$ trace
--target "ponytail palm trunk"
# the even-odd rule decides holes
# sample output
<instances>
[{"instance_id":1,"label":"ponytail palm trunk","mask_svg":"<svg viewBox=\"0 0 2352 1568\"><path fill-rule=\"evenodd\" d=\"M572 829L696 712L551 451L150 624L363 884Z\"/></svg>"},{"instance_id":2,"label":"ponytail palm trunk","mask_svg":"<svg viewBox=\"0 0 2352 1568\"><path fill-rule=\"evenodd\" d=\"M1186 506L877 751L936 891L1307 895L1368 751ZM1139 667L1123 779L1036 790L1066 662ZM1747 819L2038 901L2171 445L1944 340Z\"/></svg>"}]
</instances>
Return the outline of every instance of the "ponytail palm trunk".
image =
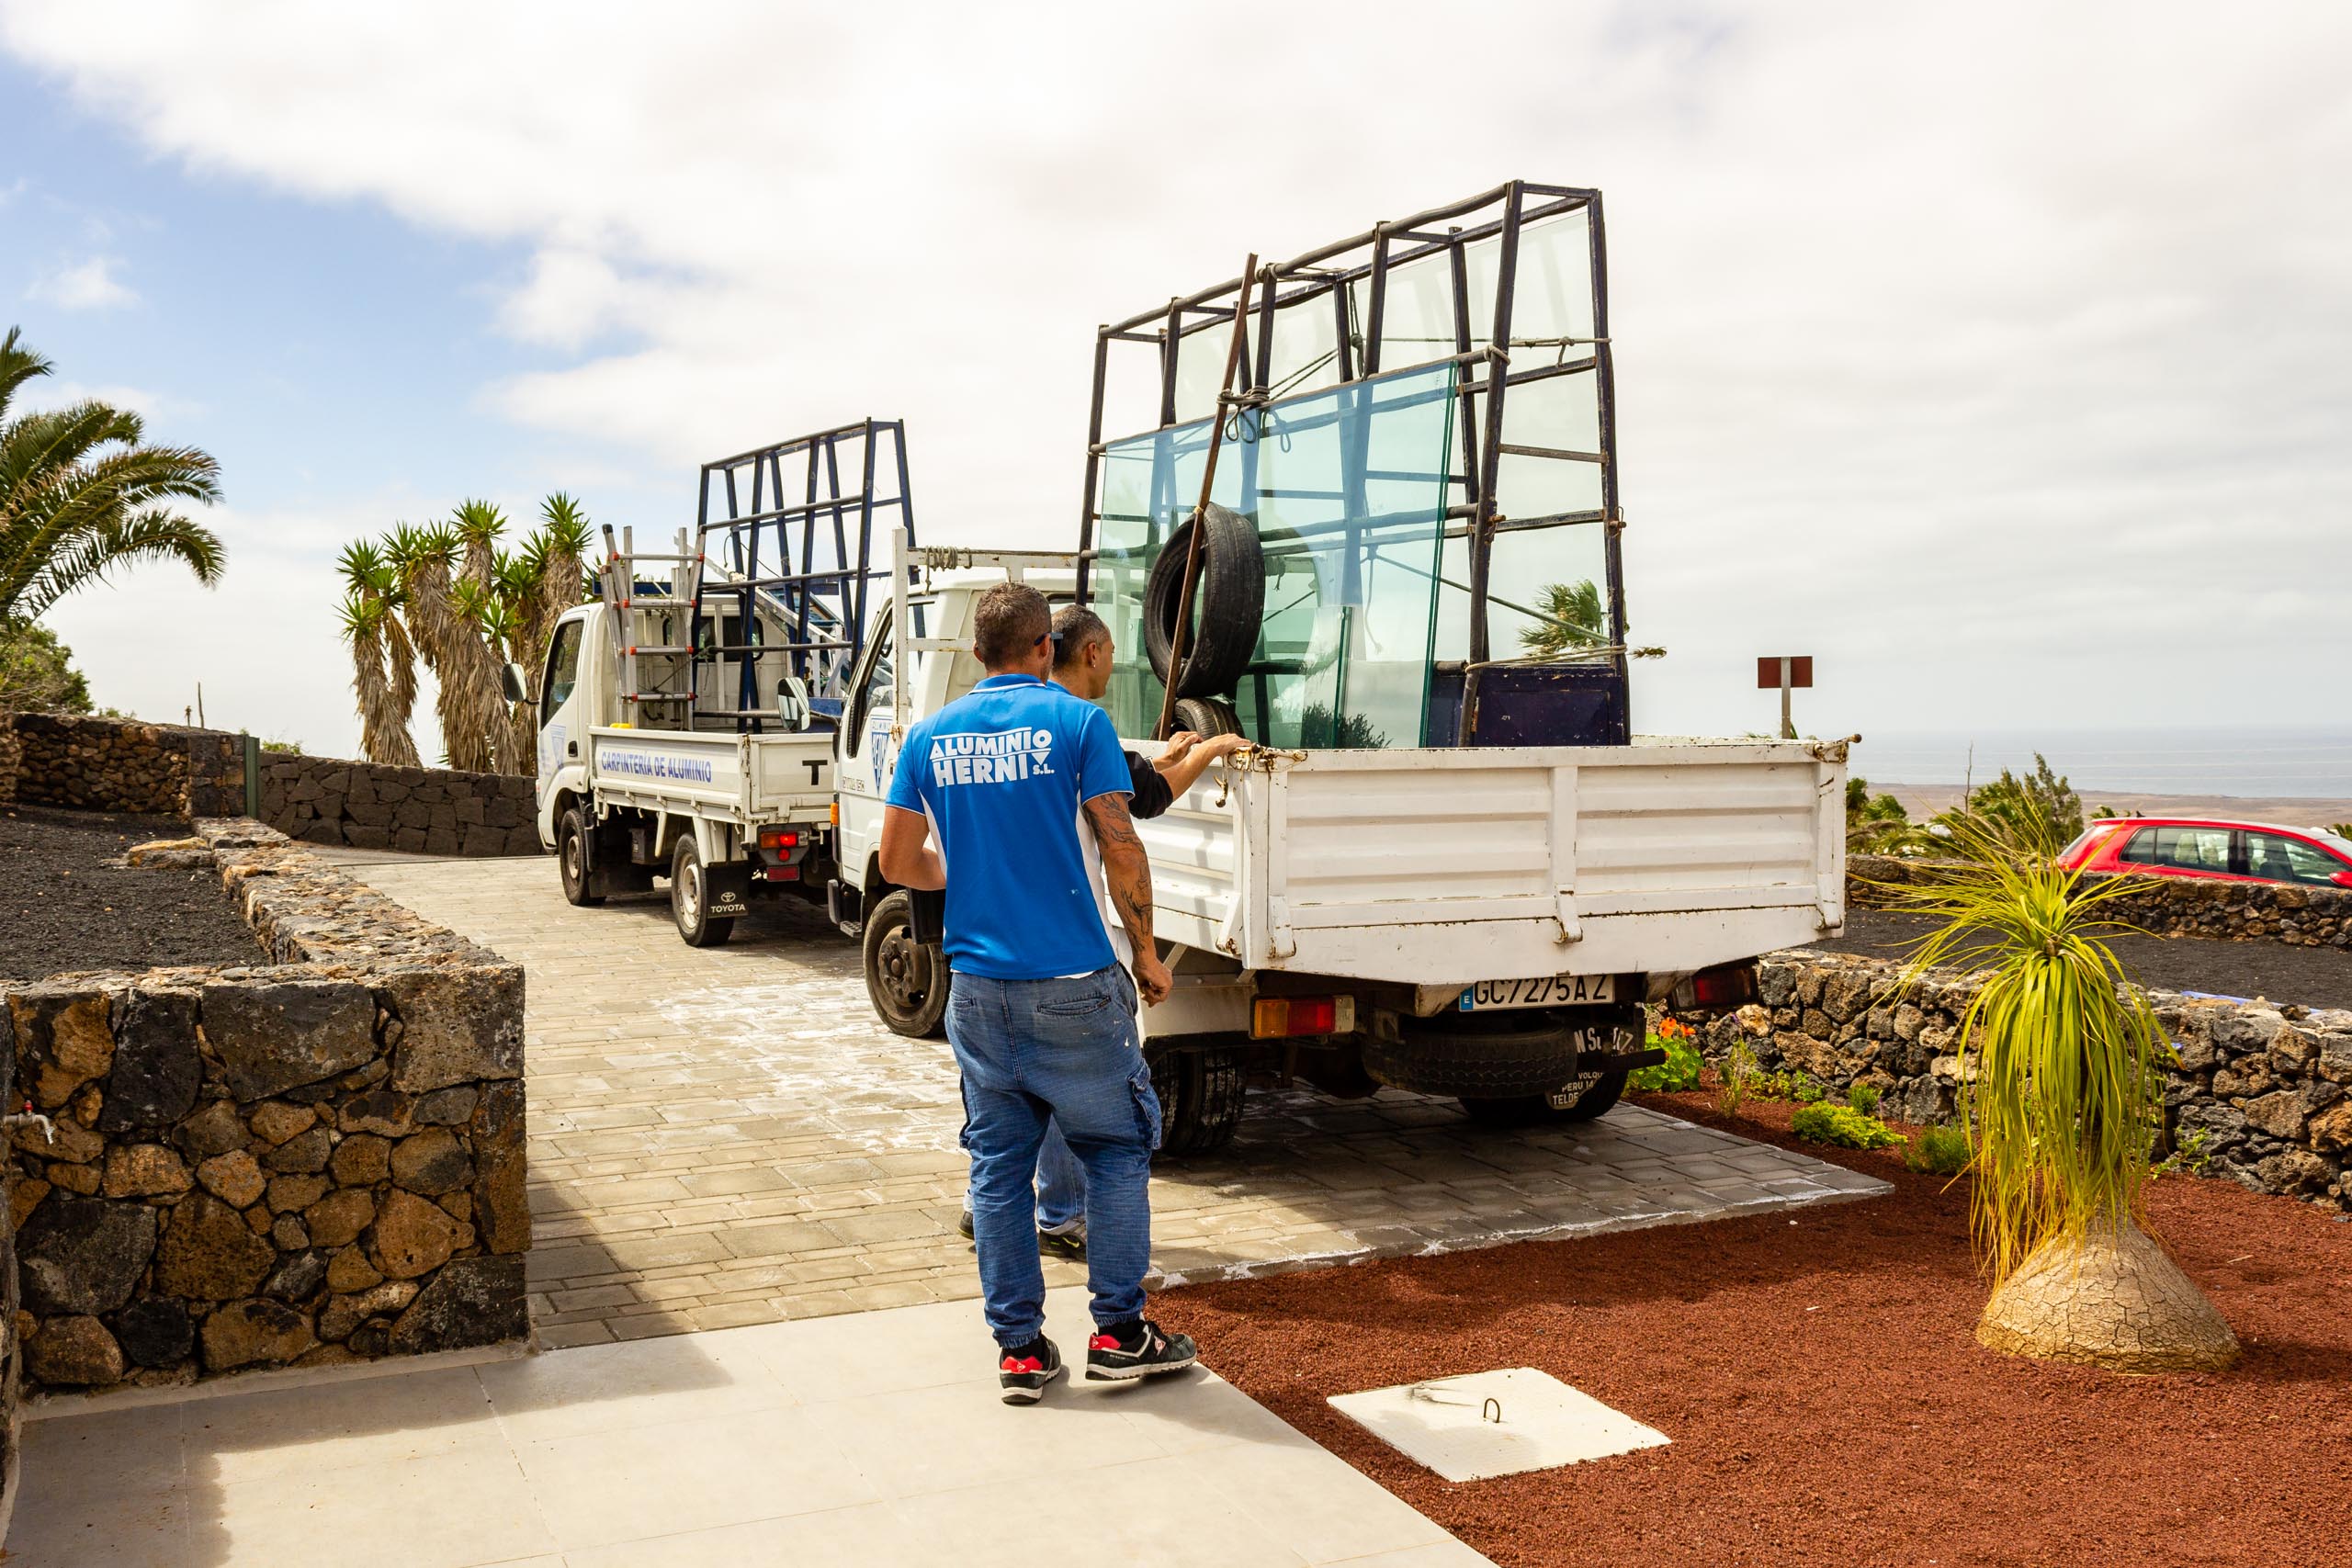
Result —
<instances>
[{"instance_id":1,"label":"ponytail palm trunk","mask_svg":"<svg viewBox=\"0 0 2352 1568\"><path fill-rule=\"evenodd\" d=\"M1977 1337L1995 1350L2123 1371L2217 1370L2235 1360L2239 1346L2219 1314L2141 1226L2143 1196L2170 1051L2160 1023L2104 940L2130 929L2106 917L2104 907L2132 891L2124 878L2092 885L2052 863L2055 846L2026 841L1977 819L1955 828L1966 861L1903 897L1903 907L1945 922L1914 954L1912 973L1939 964L1987 971L1962 1022L1962 1120L1971 1132L1973 1229L1995 1287Z\"/></svg>"}]
</instances>

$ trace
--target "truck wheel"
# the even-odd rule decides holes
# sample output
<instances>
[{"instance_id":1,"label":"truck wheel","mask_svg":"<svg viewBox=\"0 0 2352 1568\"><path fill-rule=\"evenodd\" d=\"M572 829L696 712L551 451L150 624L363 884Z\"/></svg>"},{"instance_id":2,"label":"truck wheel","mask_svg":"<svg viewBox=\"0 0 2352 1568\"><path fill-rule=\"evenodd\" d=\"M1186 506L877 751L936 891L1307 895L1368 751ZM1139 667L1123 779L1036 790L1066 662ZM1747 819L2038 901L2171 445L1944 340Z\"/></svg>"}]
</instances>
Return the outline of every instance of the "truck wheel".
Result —
<instances>
[{"instance_id":1,"label":"truck wheel","mask_svg":"<svg viewBox=\"0 0 2352 1568\"><path fill-rule=\"evenodd\" d=\"M1466 1100L1500 1100L1546 1096L1577 1078L1578 1023L1606 1037L1615 1030L1630 1031L1635 1040L1642 1038L1646 1021L1639 1006L1627 1008L1579 1009L1576 1021L1556 1013L1504 1012L1442 1015L1439 1019L1405 1021L1401 1040L1367 1039L1363 1047L1363 1065L1373 1078L1396 1089Z\"/></svg>"},{"instance_id":2,"label":"truck wheel","mask_svg":"<svg viewBox=\"0 0 2352 1568\"><path fill-rule=\"evenodd\" d=\"M673 854L671 875L671 897L674 922L683 939L693 947L710 947L722 944L729 938L735 922L733 918L713 919L709 911L707 878L694 836L690 832L680 838Z\"/></svg>"},{"instance_id":3,"label":"truck wheel","mask_svg":"<svg viewBox=\"0 0 2352 1568\"><path fill-rule=\"evenodd\" d=\"M901 889L886 896L868 911L865 923L863 948L865 982L875 1011L893 1032L910 1037L944 1038L944 1020L949 995L948 968L938 948L916 941L912 931L910 896Z\"/></svg>"},{"instance_id":4,"label":"truck wheel","mask_svg":"<svg viewBox=\"0 0 2352 1568\"><path fill-rule=\"evenodd\" d=\"M1154 1087L1162 1112L1160 1155L1177 1156L1212 1152L1231 1141L1246 1098L1242 1051L1213 1050L1167 1050L1149 1055Z\"/></svg>"},{"instance_id":5,"label":"truck wheel","mask_svg":"<svg viewBox=\"0 0 2352 1568\"><path fill-rule=\"evenodd\" d=\"M1548 1122L1581 1122L1596 1120L1617 1103L1630 1077L1625 1069L1582 1074L1555 1094L1488 1099L1463 1098L1463 1108L1472 1120L1492 1125L1526 1125ZM1569 1100L1565 1106L1554 1103L1555 1099Z\"/></svg>"},{"instance_id":6,"label":"truck wheel","mask_svg":"<svg viewBox=\"0 0 2352 1568\"><path fill-rule=\"evenodd\" d=\"M1151 668L1163 683L1176 684L1178 697L1204 696L1233 689L1244 672L1260 637L1264 605L1263 554L1253 522L1212 502L1203 509L1202 566L1193 598L1194 625L1182 678L1171 682L1170 665L1193 524L1190 520L1174 531L1153 563L1145 586L1144 641Z\"/></svg>"},{"instance_id":7,"label":"truck wheel","mask_svg":"<svg viewBox=\"0 0 2352 1568\"><path fill-rule=\"evenodd\" d=\"M560 817L557 827L557 854L563 893L568 902L576 907L595 907L604 904L606 898L586 863L592 829L583 807L575 806Z\"/></svg>"}]
</instances>

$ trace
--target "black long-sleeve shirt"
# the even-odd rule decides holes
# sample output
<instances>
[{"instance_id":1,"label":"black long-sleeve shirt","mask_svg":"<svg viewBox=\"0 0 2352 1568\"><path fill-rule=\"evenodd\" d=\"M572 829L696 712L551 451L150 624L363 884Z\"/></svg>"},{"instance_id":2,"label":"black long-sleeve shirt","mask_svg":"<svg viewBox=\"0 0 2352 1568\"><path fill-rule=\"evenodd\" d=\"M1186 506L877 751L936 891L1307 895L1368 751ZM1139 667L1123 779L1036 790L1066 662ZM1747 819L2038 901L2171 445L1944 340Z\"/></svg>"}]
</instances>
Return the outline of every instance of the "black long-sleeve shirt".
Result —
<instances>
[{"instance_id":1,"label":"black long-sleeve shirt","mask_svg":"<svg viewBox=\"0 0 2352 1568\"><path fill-rule=\"evenodd\" d=\"M1131 775L1130 816L1136 819L1154 818L1163 813L1172 803L1172 794L1166 780L1151 763L1138 753L1129 750L1125 753Z\"/></svg>"}]
</instances>

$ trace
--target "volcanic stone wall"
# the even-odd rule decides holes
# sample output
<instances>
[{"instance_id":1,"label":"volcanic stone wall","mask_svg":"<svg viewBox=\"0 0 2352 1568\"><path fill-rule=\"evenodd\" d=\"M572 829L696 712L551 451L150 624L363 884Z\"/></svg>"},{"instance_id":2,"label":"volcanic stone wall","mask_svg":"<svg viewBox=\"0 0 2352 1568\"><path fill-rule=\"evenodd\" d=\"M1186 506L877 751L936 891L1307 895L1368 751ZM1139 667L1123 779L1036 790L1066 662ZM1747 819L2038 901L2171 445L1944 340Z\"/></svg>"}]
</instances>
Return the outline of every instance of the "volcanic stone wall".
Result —
<instances>
[{"instance_id":1,"label":"volcanic stone wall","mask_svg":"<svg viewBox=\"0 0 2352 1568\"><path fill-rule=\"evenodd\" d=\"M2256 1190L2306 1199L2333 1213L2352 1211L2352 1012L2153 993L2149 997L2177 1053L2165 1089L2167 1142L2201 1161L2207 1174L2230 1177ZM1972 976L1937 972L1905 988L1900 964L1859 955L1788 951L1766 955L1759 963L1760 1001L1727 1013L1690 1012L1679 1015L1699 1031L1704 1055L1719 1068L1743 1042L1764 1070L1801 1070L1839 1096L1855 1081L1879 1089L1887 1112L1918 1124L1953 1116L1962 1067L1959 1051L1961 1020L1978 988Z\"/></svg>"},{"instance_id":2,"label":"volcanic stone wall","mask_svg":"<svg viewBox=\"0 0 2352 1568\"><path fill-rule=\"evenodd\" d=\"M225 732L86 716L0 713L0 800L75 808L182 817L234 815L244 810L243 736Z\"/></svg>"},{"instance_id":3,"label":"volcanic stone wall","mask_svg":"<svg viewBox=\"0 0 2352 1568\"><path fill-rule=\"evenodd\" d=\"M404 768L274 751L260 759L259 819L303 841L449 855L536 854L542 852L536 825L536 784L530 778L435 769ZM195 818L225 818L246 811L243 735L88 716L0 714L0 800L73 808Z\"/></svg>"},{"instance_id":4,"label":"volcanic stone wall","mask_svg":"<svg viewBox=\"0 0 2352 1568\"><path fill-rule=\"evenodd\" d=\"M19 1302L13 1319L28 1387L49 1389L169 1384L251 1367L323 1364L491 1343L526 1336L523 972L351 880L251 820L198 820L205 849L171 849L156 858L218 873L277 963L250 967L68 975L0 988L0 1032L10 1043L26 1112L8 1119Z\"/></svg>"},{"instance_id":5,"label":"volcanic stone wall","mask_svg":"<svg viewBox=\"0 0 2352 1568\"><path fill-rule=\"evenodd\" d=\"M536 854L542 852L536 824L536 784L530 777L397 767L270 752L262 761L261 818L280 831L307 841L447 855Z\"/></svg>"},{"instance_id":6,"label":"volcanic stone wall","mask_svg":"<svg viewBox=\"0 0 2352 1568\"><path fill-rule=\"evenodd\" d=\"M2288 945L2352 950L2352 890L2324 886L2137 875L2125 878L2135 886L2132 893L2103 907L2110 918L2160 935L2274 942ZM1901 888L1917 883L1943 863L1869 855L1849 857L1848 903L1860 908L1886 908L1898 899ZM2086 880L2102 883L2115 879L2102 874Z\"/></svg>"}]
</instances>

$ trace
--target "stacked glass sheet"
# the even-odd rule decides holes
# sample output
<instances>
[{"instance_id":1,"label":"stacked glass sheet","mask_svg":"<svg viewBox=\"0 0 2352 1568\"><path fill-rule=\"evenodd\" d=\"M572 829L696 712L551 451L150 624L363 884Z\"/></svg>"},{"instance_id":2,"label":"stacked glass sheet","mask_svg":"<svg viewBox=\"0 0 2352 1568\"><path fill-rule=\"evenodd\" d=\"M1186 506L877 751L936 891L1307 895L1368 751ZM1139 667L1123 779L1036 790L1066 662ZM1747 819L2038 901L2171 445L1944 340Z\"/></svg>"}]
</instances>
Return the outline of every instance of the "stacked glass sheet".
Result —
<instances>
[{"instance_id":1,"label":"stacked glass sheet","mask_svg":"<svg viewBox=\"0 0 2352 1568\"><path fill-rule=\"evenodd\" d=\"M1234 704L1244 731L1264 743L1291 748L1418 747L1424 744L1437 623L1456 376L1450 362L1280 400L1228 416L1212 499L1253 520L1263 549L1264 617L1257 647L1237 686L1216 694ZM1118 653L1107 703L1123 736L1152 735L1164 694L1145 653L1141 619L1145 588L1155 558L1196 502L1212 428L1207 419L1108 446L1103 461L1092 601L1111 627Z\"/></svg>"}]
</instances>

